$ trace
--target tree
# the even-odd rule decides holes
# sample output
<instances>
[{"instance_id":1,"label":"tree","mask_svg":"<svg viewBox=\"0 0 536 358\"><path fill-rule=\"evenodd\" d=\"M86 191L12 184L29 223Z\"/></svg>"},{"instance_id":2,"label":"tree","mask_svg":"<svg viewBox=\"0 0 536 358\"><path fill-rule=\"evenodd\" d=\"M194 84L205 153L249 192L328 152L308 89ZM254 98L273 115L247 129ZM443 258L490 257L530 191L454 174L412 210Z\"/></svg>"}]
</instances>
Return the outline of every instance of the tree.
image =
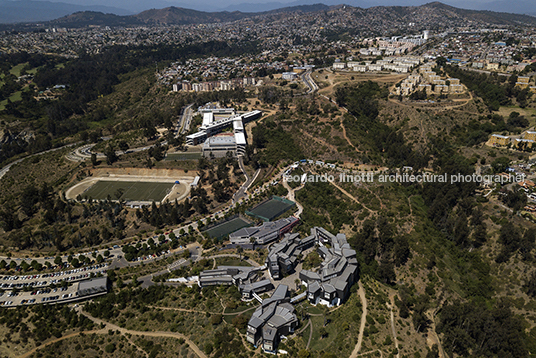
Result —
<instances>
[{"instance_id":1,"label":"tree","mask_svg":"<svg viewBox=\"0 0 536 358\"><path fill-rule=\"evenodd\" d=\"M326 326L328 322L328 317L330 313L329 307L327 306L323 306L322 311L324 319L324 326Z\"/></svg>"},{"instance_id":2,"label":"tree","mask_svg":"<svg viewBox=\"0 0 536 358\"><path fill-rule=\"evenodd\" d=\"M237 248L237 252L239 255L240 261L242 261L242 254L244 250L242 246L238 246Z\"/></svg>"},{"instance_id":3,"label":"tree","mask_svg":"<svg viewBox=\"0 0 536 358\"><path fill-rule=\"evenodd\" d=\"M107 164L110 165L111 165L118 160L114 147L110 144L106 147L104 153L107 159Z\"/></svg>"},{"instance_id":4,"label":"tree","mask_svg":"<svg viewBox=\"0 0 536 358\"><path fill-rule=\"evenodd\" d=\"M311 357L311 353L306 349L301 349L298 353L298 358L309 358Z\"/></svg>"},{"instance_id":5,"label":"tree","mask_svg":"<svg viewBox=\"0 0 536 358\"><path fill-rule=\"evenodd\" d=\"M97 166L98 164L97 155L94 153L92 153L91 156L91 162L93 166Z\"/></svg>"},{"instance_id":6,"label":"tree","mask_svg":"<svg viewBox=\"0 0 536 358\"><path fill-rule=\"evenodd\" d=\"M56 265L60 265L62 263L62 259L61 256L56 256L54 260L54 262Z\"/></svg>"},{"instance_id":7,"label":"tree","mask_svg":"<svg viewBox=\"0 0 536 358\"><path fill-rule=\"evenodd\" d=\"M407 261L410 255L410 249L408 240L406 236L400 236L395 239L394 251L395 263L396 267L404 265Z\"/></svg>"},{"instance_id":8,"label":"tree","mask_svg":"<svg viewBox=\"0 0 536 358\"><path fill-rule=\"evenodd\" d=\"M21 208L24 213L25 214L30 217L36 212L36 205L39 200L38 189L32 184L24 189L21 195L20 202Z\"/></svg>"},{"instance_id":9,"label":"tree","mask_svg":"<svg viewBox=\"0 0 536 358\"><path fill-rule=\"evenodd\" d=\"M212 325L219 325L222 321L222 315L220 314L214 314L213 316L212 314L210 321Z\"/></svg>"},{"instance_id":10,"label":"tree","mask_svg":"<svg viewBox=\"0 0 536 358\"><path fill-rule=\"evenodd\" d=\"M510 163L510 162L509 158L505 157L499 157L494 160L491 165L492 165L493 171L496 173L500 173L505 172L508 167Z\"/></svg>"},{"instance_id":11,"label":"tree","mask_svg":"<svg viewBox=\"0 0 536 358\"><path fill-rule=\"evenodd\" d=\"M118 144L119 149L124 152L125 152L129 149L129 145L128 144L125 140L121 140Z\"/></svg>"}]
</instances>

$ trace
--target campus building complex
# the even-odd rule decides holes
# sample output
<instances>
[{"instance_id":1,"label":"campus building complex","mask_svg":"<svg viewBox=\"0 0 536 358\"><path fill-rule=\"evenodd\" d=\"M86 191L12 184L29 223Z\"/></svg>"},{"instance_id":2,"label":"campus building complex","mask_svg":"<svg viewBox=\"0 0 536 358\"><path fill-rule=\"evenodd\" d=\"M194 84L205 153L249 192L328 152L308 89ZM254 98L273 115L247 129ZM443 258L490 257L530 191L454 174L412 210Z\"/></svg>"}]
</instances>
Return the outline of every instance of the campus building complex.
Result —
<instances>
[{"instance_id":1,"label":"campus building complex","mask_svg":"<svg viewBox=\"0 0 536 358\"><path fill-rule=\"evenodd\" d=\"M281 242L274 244L271 248L267 258L266 259L266 265L270 274L273 279L279 279L293 271L297 265L299 256L301 255L303 251L314 246L315 242L315 237L311 235L301 240L298 233L294 234L286 234Z\"/></svg>"},{"instance_id":2,"label":"campus building complex","mask_svg":"<svg viewBox=\"0 0 536 358\"><path fill-rule=\"evenodd\" d=\"M260 245L264 245L278 239L283 235L291 230L300 220L291 216L292 217L285 218L271 222L266 222L259 226L243 228L229 235L229 238L232 244L249 244L254 243Z\"/></svg>"},{"instance_id":3,"label":"campus building complex","mask_svg":"<svg viewBox=\"0 0 536 358\"><path fill-rule=\"evenodd\" d=\"M222 157L230 153L234 156L240 156L244 155L247 142L244 129L244 124L261 117L263 112L257 110L242 114L238 114L231 108L220 108L216 109L205 109L201 110L203 117L202 125L196 133L186 136L186 143L189 145L196 145L203 144L202 150L203 156L207 157L211 156L218 157ZM220 133L230 127L234 128L232 132Z\"/></svg>"},{"instance_id":4,"label":"campus building complex","mask_svg":"<svg viewBox=\"0 0 536 358\"><path fill-rule=\"evenodd\" d=\"M293 333L298 324L298 320L294 308L290 302L290 297L287 285L279 285L269 299L263 300L260 307L256 309L248 323L247 332L247 341L256 346L262 345L263 349L268 352L277 352L277 348L281 335L287 335Z\"/></svg>"},{"instance_id":5,"label":"campus building complex","mask_svg":"<svg viewBox=\"0 0 536 358\"><path fill-rule=\"evenodd\" d=\"M340 234L334 235L322 228L314 227L311 231L311 235L315 237L318 253L323 259L320 269L316 271L301 270L299 277L303 284L307 286L307 298L311 304L322 304L330 306L339 305L345 301L349 294L351 286L358 280L358 264L355 250L351 249L344 234Z\"/></svg>"},{"instance_id":6,"label":"campus building complex","mask_svg":"<svg viewBox=\"0 0 536 358\"><path fill-rule=\"evenodd\" d=\"M239 266L218 266L217 269L210 270L206 270L200 273L198 283L200 287L204 287L214 285L237 285L237 286L253 282L257 278L257 274L261 269L257 267Z\"/></svg>"},{"instance_id":7,"label":"campus building complex","mask_svg":"<svg viewBox=\"0 0 536 358\"><path fill-rule=\"evenodd\" d=\"M247 331L247 341L256 346L262 346L264 351L275 353L281 336L293 333L299 322L292 304L307 298L312 305L321 304L331 307L342 304L348 298L351 286L358 280L359 269L355 251L351 249L344 234L334 235L322 228L313 227L309 235L301 240L299 234L286 233L281 241L272 245L264 266L260 267L221 266L214 270L203 271L199 277L199 286L204 287L210 285L238 285L243 299L257 299L262 305L256 309L249 321ZM299 274L299 278L306 287L306 291L290 299L288 286L282 284L277 286L270 298L263 300L258 294L274 289L273 282L294 271L298 262L304 251L314 246L324 261L316 271L302 270ZM239 239L248 240L263 230L274 234L269 240L273 240L280 235L280 230L293 222L297 222L297 218L291 218L265 223L261 227L240 229L232 235ZM268 270L270 279L263 277L262 270ZM275 225L268 230L269 225Z\"/></svg>"}]
</instances>

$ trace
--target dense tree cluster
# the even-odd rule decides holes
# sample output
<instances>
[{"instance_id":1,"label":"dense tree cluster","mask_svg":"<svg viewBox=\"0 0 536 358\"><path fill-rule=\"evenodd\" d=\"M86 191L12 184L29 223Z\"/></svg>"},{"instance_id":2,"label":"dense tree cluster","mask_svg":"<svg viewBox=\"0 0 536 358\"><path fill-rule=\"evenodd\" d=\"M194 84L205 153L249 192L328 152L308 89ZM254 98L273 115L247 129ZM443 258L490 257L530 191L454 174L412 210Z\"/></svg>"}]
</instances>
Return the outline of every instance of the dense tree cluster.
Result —
<instances>
[{"instance_id":1,"label":"dense tree cluster","mask_svg":"<svg viewBox=\"0 0 536 358\"><path fill-rule=\"evenodd\" d=\"M533 228L525 230L524 232L510 221L506 221L501 227L499 235L499 242L502 246L500 252L496 258L496 262L500 263L508 261L511 256L516 253L519 253L521 257L524 261L532 262L534 258L531 252L535 247L536 237L536 229Z\"/></svg>"},{"instance_id":2,"label":"dense tree cluster","mask_svg":"<svg viewBox=\"0 0 536 358\"><path fill-rule=\"evenodd\" d=\"M171 233L169 236L169 242L164 235L160 235L156 241L152 238L149 239L147 243L140 244L142 243L124 245L122 249L124 256L127 261L132 261L139 257L154 255L160 256L162 252L178 248L181 245L185 245L195 240L193 237L187 234L182 235L178 239L175 234Z\"/></svg>"},{"instance_id":3,"label":"dense tree cluster","mask_svg":"<svg viewBox=\"0 0 536 358\"><path fill-rule=\"evenodd\" d=\"M359 258L361 262L362 272L370 275L385 283L391 284L396 281L396 276L393 267L405 264L410 256L409 242L406 236L397 234L395 226L385 217L379 216L376 220L368 219L364 222L361 230L353 237L349 241L354 248L359 251Z\"/></svg>"},{"instance_id":4,"label":"dense tree cluster","mask_svg":"<svg viewBox=\"0 0 536 358\"><path fill-rule=\"evenodd\" d=\"M350 213L357 208L349 204L337 197L336 189L328 183L320 182L315 183L306 183L305 188L296 192L296 198L304 207L304 211L301 220L307 227L322 226L331 231L335 232L339 232L343 224L353 225L354 221L354 216Z\"/></svg>"},{"instance_id":5,"label":"dense tree cluster","mask_svg":"<svg viewBox=\"0 0 536 358\"><path fill-rule=\"evenodd\" d=\"M301 149L294 140L292 133L285 129L280 122L279 124L272 120L266 120L260 123L252 129L253 137L253 147L258 149L258 155L254 155L250 150L247 154L246 162L252 161L260 166L274 165L280 160L298 160L303 159L303 153Z\"/></svg>"},{"instance_id":6,"label":"dense tree cluster","mask_svg":"<svg viewBox=\"0 0 536 358\"><path fill-rule=\"evenodd\" d=\"M442 341L444 349L451 354L455 353L461 356L496 357L524 357L528 356L525 340L526 336L521 319L513 314L507 302L499 301L491 307L480 302L456 302L444 306L440 314L440 322L436 330L445 335Z\"/></svg>"},{"instance_id":7,"label":"dense tree cluster","mask_svg":"<svg viewBox=\"0 0 536 358\"><path fill-rule=\"evenodd\" d=\"M490 75L472 71L467 71L457 66L447 65L442 66L448 74L454 78L458 78L470 91L474 92L477 96L481 97L490 110L497 111L500 106L505 106L511 104L511 99L515 98L519 106L525 108L532 95L528 89L522 89L514 85L517 81L517 76L513 75L508 79L503 76L499 76L496 72Z\"/></svg>"},{"instance_id":8,"label":"dense tree cluster","mask_svg":"<svg viewBox=\"0 0 536 358\"><path fill-rule=\"evenodd\" d=\"M387 165L391 167L399 167L405 165L411 166L415 168L421 168L426 166L428 158L412 149L405 141L403 134L388 126L380 122L378 118L379 112L379 98L385 98L389 95L387 88L383 88L374 82L368 81L355 86L346 85L338 87L335 93L335 99L339 105L347 108L350 114L345 115L344 120L344 124L348 135L353 144L360 149L364 151L368 151L383 156Z\"/></svg>"}]
</instances>

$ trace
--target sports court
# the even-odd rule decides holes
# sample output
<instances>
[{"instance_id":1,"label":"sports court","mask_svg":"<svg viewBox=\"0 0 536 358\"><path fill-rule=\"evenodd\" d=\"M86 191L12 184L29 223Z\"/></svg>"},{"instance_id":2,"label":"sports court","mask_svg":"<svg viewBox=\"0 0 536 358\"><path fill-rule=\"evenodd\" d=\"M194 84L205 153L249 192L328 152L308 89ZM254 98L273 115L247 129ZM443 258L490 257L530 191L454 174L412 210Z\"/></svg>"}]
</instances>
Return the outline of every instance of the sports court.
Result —
<instances>
[{"instance_id":1,"label":"sports court","mask_svg":"<svg viewBox=\"0 0 536 358\"><path fill-rule=\"evenodd\" d=\"M255 207L248 211L246 211L246 214L262 219L264 221L271 221L279 216L283 214L295 206L295 203L291 201L277 196L273 196L272 198L268 200L261 203Z\"/></svg>"},{"instance_id":2,"label":"sports court","mask_svg":"<svg viewBox=\"0 0 536 358\"><path fill-rule=\"evenodd\" d=\"M219 239L225 237L231 233L236 231L244 227L252 226L252 223L240 217L235 218L217 225L205 231L211 238L215 239Z\"/></svg>"}]
</instances>

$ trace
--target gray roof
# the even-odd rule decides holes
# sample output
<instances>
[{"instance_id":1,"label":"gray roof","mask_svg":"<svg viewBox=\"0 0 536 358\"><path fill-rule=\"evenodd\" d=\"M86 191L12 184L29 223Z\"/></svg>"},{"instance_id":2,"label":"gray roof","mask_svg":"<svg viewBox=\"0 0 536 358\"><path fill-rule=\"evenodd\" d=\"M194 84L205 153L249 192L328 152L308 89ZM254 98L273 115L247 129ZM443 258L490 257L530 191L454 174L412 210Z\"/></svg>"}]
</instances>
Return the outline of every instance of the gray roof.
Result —
<instances>
[{"instance_id":1,"label":"gray roof","mask_svg":"<svg viewBox=\"0 0 536 358\"><path fill-rule=\"evenodd\" d=\"M287 324L289 324L297 318L294 313L294 309L289 309L287 305L282 304L277 306L275 313L269 320L267 324L272 327L279 328Z\"/></svg>"},{"instance_id":2,"label":"gray roof","mask_svg":"<svg viewBox=\"0 0 536 358\"><path fill-rule=\"evenodd\" d=\"M336 290L334 286L328 283L324 283L326 284L323 284L324 291L329 293L333 293L337 291Z\"/></svg>"},{"instance_id":3,"label":"gray roof","mask_svg":"<svg viewBox=\"0 0 536 358\"><path fill-rule=\"evenodd\" d=\"M272 287L273 287L273 285L271 281L267 279L264 279L264 280L242 286L241 289L246 292L255 292L263 290L266 290Z\"/></svg>"},{"instance_id":4,"label":"gray roof","mask_svg":"<svg viewBox=\"0 0 536 358\"><path fill-rule=\"evenodd\" d=\"M88 280L80 281L78 288L78 295L81 296L89 295L105 291L107 291L107 277L99 277L101 278L96 278Z\"/></svg>"},{"instance_id":5,"label":"gray roof","mask_svg":"<svg viewBox=\"0 0 536 358\"><path fill-rule=\"evenodd\" d=\"M310 284L309 284L307 288L308 292L312 293L316 293L317 291L321 289L320 284L319 285L318 281L315 281Z\"/></svg>"},{"instance_id":6,"label":"gray roof","mask_svg":"<svg viewBox=\"0 0 536 358\"><path fill-rule=\"evenodd\" d=\"M288 294L288 286L286 285L280 284L276 289L272 295L271 298L273 299L282 300L286 298Z\"/></svg>"},{"instance_id":7,"label":"gray roof","mask_svg":"<svg viewBox=\"0 0 536 358\"><path fill-rule=\"evenodd\" d=\"M263 328L263 340L270 341L272 341L273 342L277 333L277 329L271 327L267 325L266 324Z\"/></svg>"},{"instance_id":8,"label":"gray roof","mask_svg":"<svg viewBox=\"0 0 536 358\"><path fill-rule=\"evenodd\" d=\"M311 281L320 280L321 278L319 274L315 272L307 270L302 270L300 273L300 275L308 281L310 280Z\"/></svg>"}]
</instances>

